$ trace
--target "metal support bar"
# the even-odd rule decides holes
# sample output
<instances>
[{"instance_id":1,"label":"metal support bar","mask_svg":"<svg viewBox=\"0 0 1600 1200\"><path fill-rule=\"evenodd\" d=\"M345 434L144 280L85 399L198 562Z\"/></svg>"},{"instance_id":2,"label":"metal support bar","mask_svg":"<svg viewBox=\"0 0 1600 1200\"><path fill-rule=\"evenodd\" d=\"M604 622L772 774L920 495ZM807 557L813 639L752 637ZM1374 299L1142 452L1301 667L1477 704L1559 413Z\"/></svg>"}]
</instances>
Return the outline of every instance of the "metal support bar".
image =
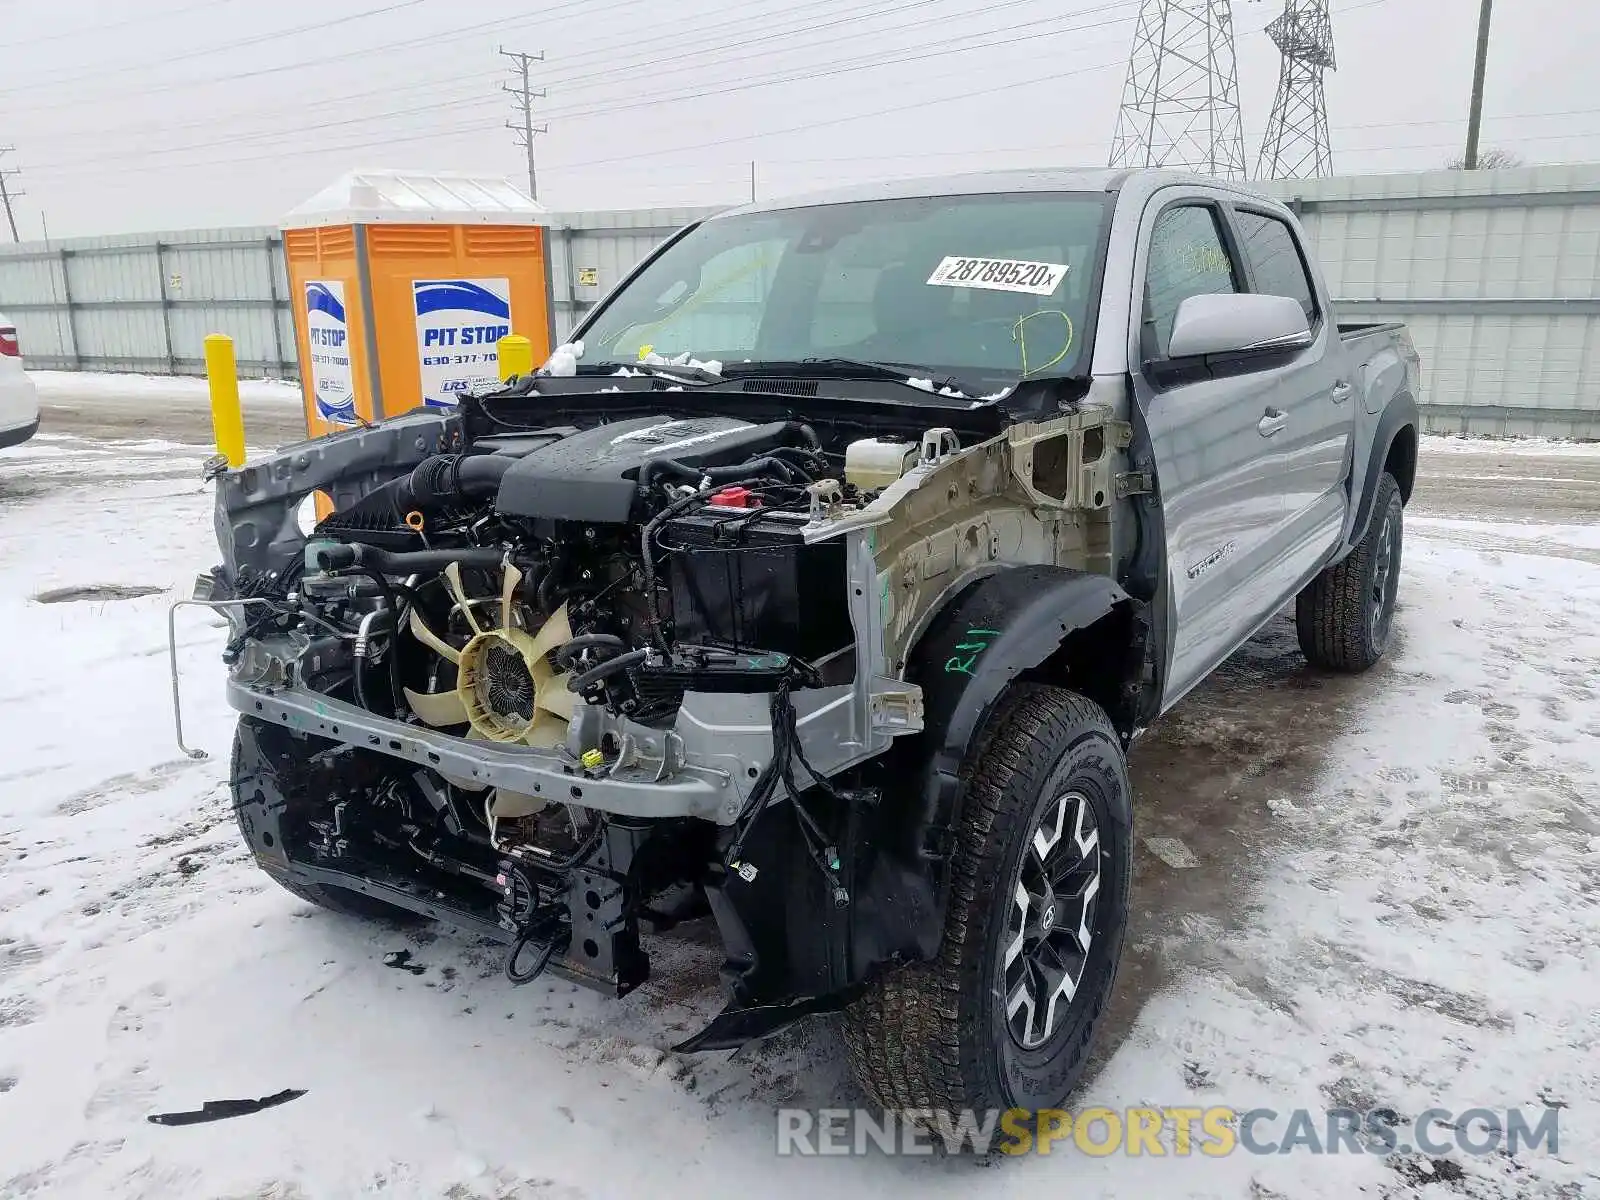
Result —
<instances>
[{"instance_id":1,"label":"metal support bar","mask_svg":"<svg viewBox=\"0 0 1600 1200\"><path fill-rule=\"evenodd\" d=\"M281 305L281 300L265 298L231 298L191 299L170 297L162 299L82 300L73 301L71 307L81 311L95 309L127 310L132 309L149 309L161 307L212 308L266 308ZM16 303L7 301L7 312L49 310L64 307L61 303L42 301Z\"/></svg>"},{"instance_id":2,"label":"metal support bar","mask_svg":"<svg viewBox=\"0 0 1600 1200\"><path fill-rule=\"evenodd\" d=\"M263 242L266 264L267 280L271 306L270 313L272 326L273 356L278 362L280 375L284 373L285 364L283 359L280 301L276 286L276 259L273 252L275 240L267 237Z\"/></svg>"},{"instance_id":3,"label":"metal support bar","mask_svg":"<svg viewBox=\"0 0 1600 1200\"><path fill-rule=\"evenodd\" d=\"M131 242L123 245L70 247L13 253L0 251L0 262L42 261L55 258L57 254L63 252L84 258L147 253L150 247L148 242ZM249 241L221 239L208 239L196 241L176 241L168 244L185 250L216 249L238 249L251 245ZM267 237L267 242L273 246L281 245L281 237Z\"/></svg>"},{"instance_id":4,"label":"metal support bar","mask_svg":"<svg viewBox=\"0 0 1600 1200\"><path fill-rule=\"evenodd\" d=\"M563 335L564 339L569 336L577 324L579 315L583 310L578 307L578 299L576 293L576 269L574 265L574 252L575 234L572 227L564 227L561 232L564 256L565 298L565 306L569 316L569 323Z\"/></svg>"},{"instance_id":5,"label":"metal support bar","mask_svg":"<svg viewBox=\"0 0 1600 1200\"><path fill-rule=\"evenodd\" d=\"M1483 298L1351 298L1337 299L1333 302L1342 315L1355 313L1469 315L1476 316L1507 315L1572 316L1600 314L1600 297L1558 298L1554 297L1506 298L1487 297Z\"/></svg>"},{"instance_id":6,"label":"metal support bar","mask_svg":"<svg viewBox=\"0 0 1600 1200\"><path fill-rule=\"evenodd\" d=\"M61 306L65 308L71 344L71 352L74 370L81 370L82 363L79 334L75 317L75 307L72 295L69 262L72 252L63 248L59 253L58 263L62 279L62 299Z\"/></svg>"},{"instance_id":7,"label":"metal support bar","mask_svg":"<svg viewBox=\"0 0 1600 1200\"><path fill-rule=\"evenodd\" d=\"M271 606L271 602L263 598L251 598L220 600L204 600L191 598L177 601L170 606L167 620L169 644L169 667L170 671L175 735L178 747L190 759L201 760L209 757L206 751L185 745L182 723L179 669L177 655L175 621L176 612L182 607L201 607L211 609L223 609L233 606L241 607L254 604Z\"/></svg>"},{"instance_id":8,"label":"metal support bar","mask_svg":"<svg viewBox=\"0 0 1600 1200\"><path fill-rule=\"evenodd\" d=\"M1347 212L1374 212L1500 208L1531 208L1600 206L1600 190L1570 190L1564 191L1415 196L1387 196L1364 198L1315 199L1298 196L1282 201L1297 211L1309 214Z\"/></svg>"},{"instance_id":9,"label":"metal support bar","mask_svg":"<svg viewBox=\"0 0 1600 1200\"><path fill-rule=\"evenodd\" d=\"M156 265L158 276L158 288L161 295L163 336L169 374L177 374L171 323L171 297L169 292L164 243L158 240L155 244Z\"/></svg>"}]
</instances>

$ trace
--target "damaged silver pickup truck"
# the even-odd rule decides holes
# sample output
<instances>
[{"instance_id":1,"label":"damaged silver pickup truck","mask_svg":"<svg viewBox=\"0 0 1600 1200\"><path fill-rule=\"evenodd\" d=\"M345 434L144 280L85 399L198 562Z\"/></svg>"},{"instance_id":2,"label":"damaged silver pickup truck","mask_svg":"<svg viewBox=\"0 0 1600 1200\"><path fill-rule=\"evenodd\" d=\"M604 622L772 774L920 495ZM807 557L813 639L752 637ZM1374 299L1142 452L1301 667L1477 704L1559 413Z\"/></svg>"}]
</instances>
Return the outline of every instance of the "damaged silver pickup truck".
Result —
<instances>
[{"instance_id":1,"label":"damaged silver pickup truck","mask_svg":"<svg viewBox=\"0 0 1600 1200\"><path fill-rule=\"evenodd\" d=\"M851 1054L868 1092L885 1106L944 1110L1058 1106L1076 1082L1113 985L1130 901L1133 804L1123 755L1132 739L1289 602L1310 661L1339 671L1369 668L1389 638L1417 445L1418 360L1400 326L1341 328L1291 212L1238 186L1164 172L985 175L887 186L733 210L680 232L632 272L540 370L496 391L298 445L218 478L217 527L223 559L198 590L230 615L227 698L240 715L232 775L239 826L259 865L292 893L340 912L435 918L504 943L514 982L549 971L622 996L648 976L651 938L677 921L713 919L725 945L728 1006L682 1049L731 1048L818 1012L843 1010ZM317 491L332 505L315 525L298 516Z\"/></svg>"}]
</instances>

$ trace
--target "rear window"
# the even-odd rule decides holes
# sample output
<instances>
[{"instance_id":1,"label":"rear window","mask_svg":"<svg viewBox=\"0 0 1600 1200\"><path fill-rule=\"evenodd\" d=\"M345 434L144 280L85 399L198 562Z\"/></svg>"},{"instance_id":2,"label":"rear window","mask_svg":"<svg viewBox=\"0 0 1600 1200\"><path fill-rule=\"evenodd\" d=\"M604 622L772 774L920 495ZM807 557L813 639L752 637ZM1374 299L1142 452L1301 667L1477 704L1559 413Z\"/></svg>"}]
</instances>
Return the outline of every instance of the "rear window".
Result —
<instances>
[{"instance_id":1,"label":"rear window","mask_svg":"<svg viewBox=\"0 0 1600 1200\"><path fill-rule=\"evenodd\" d=\"M1280 219L1263 214L1239 211L1236 215L1243 251L1255 278L1256 291L1263 294L1287 296L1300 302L1309 324L1315 325L1318 315L1314 289L1294 235L1289 225Z\"/></svg>"}]
</instances>

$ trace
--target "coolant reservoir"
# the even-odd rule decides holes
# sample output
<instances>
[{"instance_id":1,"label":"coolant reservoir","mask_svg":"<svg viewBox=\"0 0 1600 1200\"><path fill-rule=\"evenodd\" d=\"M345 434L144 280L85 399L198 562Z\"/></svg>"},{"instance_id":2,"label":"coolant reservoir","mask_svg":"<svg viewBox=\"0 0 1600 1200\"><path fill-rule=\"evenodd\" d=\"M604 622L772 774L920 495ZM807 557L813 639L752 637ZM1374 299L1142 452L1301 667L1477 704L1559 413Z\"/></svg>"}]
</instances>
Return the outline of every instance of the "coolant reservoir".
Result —
<instances>
[{"instance_id":1,"label":"coolant reservoir","mask_svg":"<svg viewBox=\"0 0 1600 1200\"><path fill-rule=\"evenodd\" d=\"M863 492L880 489L896 481L915 465L918 451L915 443L876 438L856 440L847 446L845 460L845 480Z\"/></svg>"}]
</instances>

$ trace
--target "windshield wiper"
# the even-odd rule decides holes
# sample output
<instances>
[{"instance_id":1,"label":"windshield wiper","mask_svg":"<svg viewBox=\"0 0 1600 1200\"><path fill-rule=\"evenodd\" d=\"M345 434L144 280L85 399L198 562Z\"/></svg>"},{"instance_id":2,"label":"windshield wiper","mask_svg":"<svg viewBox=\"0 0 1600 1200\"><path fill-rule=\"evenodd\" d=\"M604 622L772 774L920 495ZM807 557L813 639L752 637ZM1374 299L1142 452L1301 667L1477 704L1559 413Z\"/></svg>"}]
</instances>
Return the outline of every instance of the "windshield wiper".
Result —
<instances>
[{"instance_id":1,"label":"windshield wiper","mask_svg":"<svg viewBox=\"0 0 1600 1200\"><path fill-rule=\"evenodd\" d=\"M931 387L916 389L936 393L943 387L965 396L966 392L953 378L935 379L918 373L926 369L915 364L882 362L837 356L791 360L770 360L727 364L724 373L727 377L804 376L866 380L883 380L911 386L911 378L927 379Z\"/></svg>"},{"instance_id":2,"label":"windshield wiper","mask_svg":"<svg viewBox=\"0 0 1600 1200\"><path fill-rule=\"evenodd\" d=\"M624 370L635 375L643 375L679 383L711 384L723 381L723 375L700 366L664 364L603 362L599 363L580 364L576 373L583 376L626 377L618 374Z\"/></svg>"}]
</instances>

